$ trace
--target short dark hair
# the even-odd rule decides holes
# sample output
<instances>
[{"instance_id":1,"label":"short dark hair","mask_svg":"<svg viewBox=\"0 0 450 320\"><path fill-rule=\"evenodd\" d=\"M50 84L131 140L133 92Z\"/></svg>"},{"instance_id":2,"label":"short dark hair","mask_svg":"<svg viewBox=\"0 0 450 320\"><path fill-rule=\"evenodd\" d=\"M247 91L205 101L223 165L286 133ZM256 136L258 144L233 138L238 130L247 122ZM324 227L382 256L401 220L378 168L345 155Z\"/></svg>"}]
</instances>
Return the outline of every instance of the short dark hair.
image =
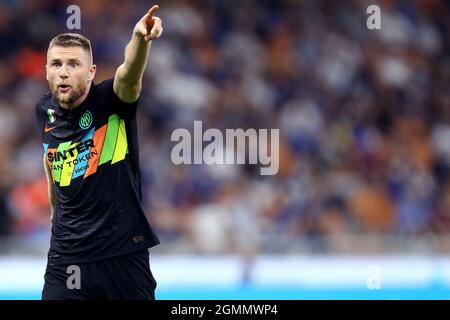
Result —
<instances>
[{"instance_id":1,"label":"short dark hair","mask_svg":"<svg viewBox=\"0 0 450 320\"><path fill-rule=\"evenodd\" d=\"M91 63L92 64L93 62L91 42L88 38L80 34L74 33L64 33L58 35L51 40L49 45L48 50L50 50L50 48L54 46L67 47L78 46L82 48L88 52L90 57Z\"/></svg>"}]
</instances>

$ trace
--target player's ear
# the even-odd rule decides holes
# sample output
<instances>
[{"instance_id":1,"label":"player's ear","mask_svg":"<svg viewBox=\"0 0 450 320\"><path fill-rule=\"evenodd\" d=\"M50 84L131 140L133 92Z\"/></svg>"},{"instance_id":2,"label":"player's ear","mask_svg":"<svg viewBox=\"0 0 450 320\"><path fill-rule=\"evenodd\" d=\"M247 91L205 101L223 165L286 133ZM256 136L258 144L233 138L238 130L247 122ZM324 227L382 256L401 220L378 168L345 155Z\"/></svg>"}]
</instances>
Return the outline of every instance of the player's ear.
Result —
<instances>
[{"instance_id":1,"label":"player's ear","mask_svg":"<svg viewBox=\"0 0 450 320\"><path fill-rule=\"evenodd\" d=\"M97 69L95 64L93 64L89 69L89 73L88 80L92 81L94 78L96 73L96 69Z\"/></svg>"},{"instance_id":2,"label":"player's ear","mask_svg":"<svg viewBox=\"0 0 450 320\"><path fill-rule=\"evenodd\" d=\"M45 67L46 79L48 82L48 67L46 64Z\"/></svg>"}]
</instances>

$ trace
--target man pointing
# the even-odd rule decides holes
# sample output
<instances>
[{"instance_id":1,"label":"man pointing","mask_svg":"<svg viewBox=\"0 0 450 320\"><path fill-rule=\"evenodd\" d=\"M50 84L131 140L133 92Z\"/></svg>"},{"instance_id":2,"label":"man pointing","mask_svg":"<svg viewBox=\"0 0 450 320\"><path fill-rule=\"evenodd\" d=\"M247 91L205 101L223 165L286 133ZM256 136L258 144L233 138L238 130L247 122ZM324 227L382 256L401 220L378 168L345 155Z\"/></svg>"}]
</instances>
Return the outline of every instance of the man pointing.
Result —
<instances>
[{"instance_id":1,"label":"man pointing","mask_svg":"<svg viewBox=\"0 0 450 320\"><path fill-rule=\"evenodd\" d=\"M44 150L44 165L48 180L51 209L52 231L42 299L154 299L156 284L150 269L148 249L160 243L150 226L140 204L142 199L136 121L136 112L142 85L142 78L147 62L152 41L161 36L163 30L161 18L154 16L159 7L155 4L135 26L130 41L126 47L124 61L118 68L114 77L98 84L94 83L97 66L93 62L91 44L87 38L79 34L70 33L60 34L51 40L47 54L46 74L51 92L41 97L36 106L36 116Z\"/></svg>"}]
</instances>

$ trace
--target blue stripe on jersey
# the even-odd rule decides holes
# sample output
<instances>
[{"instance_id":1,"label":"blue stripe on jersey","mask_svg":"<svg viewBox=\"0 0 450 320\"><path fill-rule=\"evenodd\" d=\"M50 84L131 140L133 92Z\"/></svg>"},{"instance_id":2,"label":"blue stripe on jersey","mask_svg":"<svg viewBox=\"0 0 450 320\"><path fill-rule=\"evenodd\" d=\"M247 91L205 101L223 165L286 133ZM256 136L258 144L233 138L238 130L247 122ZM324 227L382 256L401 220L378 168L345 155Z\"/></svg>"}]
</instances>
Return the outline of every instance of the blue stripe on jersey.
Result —
<instances>
[{"instance_id":1,"label":"blue stripe on jersey","mask_svg":"<svg viewBox=\"0 0 450 320\"><path fill-rule=\"evenodd\" d=\"M88 160L84 156L89 155L91 147L89 149L84 151L81 153L77 155L78 163L75 165L74 170L72 175L72 179L79 177L84 175L87 168ZM83 136L82 142L93 138L94 130L96 128L92 128L88 133Z\"/></svg>"}]
</instances>

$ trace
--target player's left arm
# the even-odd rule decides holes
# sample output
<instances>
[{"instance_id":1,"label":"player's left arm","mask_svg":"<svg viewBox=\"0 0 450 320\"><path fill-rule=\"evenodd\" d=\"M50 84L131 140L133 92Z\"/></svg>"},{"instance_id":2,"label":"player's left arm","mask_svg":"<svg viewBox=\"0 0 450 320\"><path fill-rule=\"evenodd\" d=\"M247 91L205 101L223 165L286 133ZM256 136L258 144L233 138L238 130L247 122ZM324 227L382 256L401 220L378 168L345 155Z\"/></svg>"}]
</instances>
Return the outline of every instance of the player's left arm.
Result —
<instances>
[{"instance_id":1,"label":"player's left arm","mask_svg":"<svg viewBox=\"0 0 450 320\"><path fill-rule=\"evenodd\" d=\"M140 94L142 86L142 78L147 62L152 41L160 37L163 31L161 18L154 16L159 7L158 5L154 5L140 20L135 26L131 39L125 49L125 57L124 61L118 68L115 75L113 85L114 91L119 98L124 102L131 103L137 100Z\"/></svg>"},{"instance_id":2,"label":"player's left arm","mask_svg":"<svg viewBox=\"0 0 450 320\"><path fill-rule=\"evenodd\" d=\"M48 184L48 195L50 207L50 221L53 222L55 211L55 201L56 203L55 196L55 187L53 181L51 170L47 162L46 155L44 154L43 162Z\"/></svg>"}]
</instances>

